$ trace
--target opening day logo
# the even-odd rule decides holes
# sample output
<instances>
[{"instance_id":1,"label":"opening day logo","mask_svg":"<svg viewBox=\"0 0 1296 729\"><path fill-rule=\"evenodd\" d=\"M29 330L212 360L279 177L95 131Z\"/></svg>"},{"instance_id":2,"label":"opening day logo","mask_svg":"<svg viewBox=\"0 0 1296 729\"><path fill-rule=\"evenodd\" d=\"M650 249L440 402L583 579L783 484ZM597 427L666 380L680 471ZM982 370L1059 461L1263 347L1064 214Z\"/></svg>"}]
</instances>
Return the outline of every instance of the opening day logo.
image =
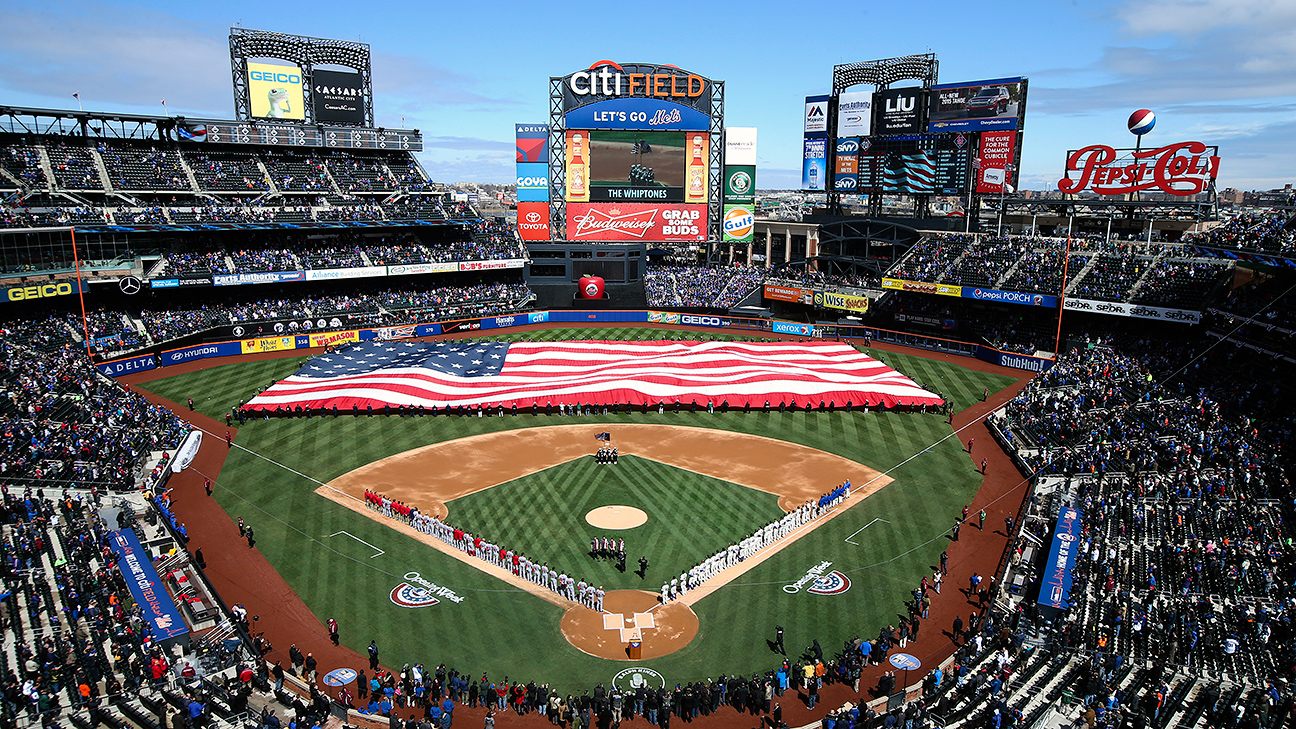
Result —
<instances>
[{"instance_id":1,"label":"opening day logo","mask_svg":"<svg viewBox=\"0 0 1296 729\"><path fill-rule=\"evenodd\" d=\"M465 599L449 589L422 578L418 572L409 572L404 575L404 581L391 590L390 598L393 603L401 607L412 608L428 607L440 603L438 596L454 603L460 603Z\"/></svg>"},{"instance_id":2,"label":"opening day logo","mask_svg":"<svg viewBox=\"0 0 1296 729\"><path fill-rule=\"evenodd\" d=\"M834 570L816 580L807 590L808 593L819 595L836 595L841 594L849 590L851 583L849 579L846 575L839 571Z\"/></svg>"}]
</instances>

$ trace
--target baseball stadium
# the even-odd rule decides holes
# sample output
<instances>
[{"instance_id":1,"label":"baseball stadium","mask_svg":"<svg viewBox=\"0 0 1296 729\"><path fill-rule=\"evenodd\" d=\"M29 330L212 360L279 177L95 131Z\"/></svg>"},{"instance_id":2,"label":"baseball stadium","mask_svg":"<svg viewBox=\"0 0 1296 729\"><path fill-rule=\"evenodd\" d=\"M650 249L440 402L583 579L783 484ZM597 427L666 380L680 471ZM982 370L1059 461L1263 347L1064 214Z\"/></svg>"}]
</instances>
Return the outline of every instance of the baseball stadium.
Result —
<instances>
[{"instance_id":1,"label":"baseball stadium","mask_svg":"<svg viewBox=\"0 0 1296 729\"><path fill-rule=\"evenodd\" d=\"M669 64L597 61L535 85L549 118L516 124L517 185L471 191L431 179L420 131L378 125L368 44L233 27L228 35L236 111L231 120L0 106L0 288L4 289L0 565L2 726L131 729L450 729L451 723L572 729L671 726L855 729L1280 728L1290 721L1296 652L1291 466L1296 267L1296 205L1275 191L1244 210L1221 204L1218 147L1197 141L1144 147L1156 115L1142 108L1128 119L1135 149L1091 145L1068 153L1056 200L1016 194L1029 78L941 83L934 53L834 66L832 95L806 97L799 201L757 189L756 129L726 126L726 82Z\"/></svg>"}]
</instances>

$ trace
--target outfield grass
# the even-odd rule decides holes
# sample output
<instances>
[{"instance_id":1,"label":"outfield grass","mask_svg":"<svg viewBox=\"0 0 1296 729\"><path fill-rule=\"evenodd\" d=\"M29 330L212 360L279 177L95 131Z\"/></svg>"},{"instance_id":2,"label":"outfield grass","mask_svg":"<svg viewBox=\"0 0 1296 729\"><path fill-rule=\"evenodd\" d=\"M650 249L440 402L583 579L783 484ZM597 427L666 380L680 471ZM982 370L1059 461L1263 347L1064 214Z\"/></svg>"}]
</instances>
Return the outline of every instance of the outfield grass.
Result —
<instances>
[{"instance_id":1,"label":"outfield grass","mask_svg":"<svg viewBox=\"0 0 1296 729\"><path fill-rule=\"evenodd\" d=\"M773 657L764 641L777 623L786 626L789 651L817 637L827 650L858 633L873 634L900 610L908 592L939 555L945 529L979 487L980 477L941 416L910 413L768 413L599 415L577 421L562 417L420 418L351 417L250 421L240 429L238 443L224 467L216 495L224 510L255 525L260 549L317 616L338 618L346 644L362 654L369 640L377 640L388 663L440 662L469 672L549 681L563 692L606 680L627 664L588 657L568 645L558 632L560 609L312 493L319 484L367 463L423 445L489 432L554 424L658 423L755 433L836 453L889 473L896 481L694 606L701 620L700 634L685 650L646 663L672 682L769 668ZM296 358L225 365L141 385L178 402L191 395L204 413L215 416L297 367ZM515 483L523 502L553 491L550 509L580 501L582 490L620 489L636 498L654 488L679 488L666 466L645 464L640 473L600 466L590 474L557 467L551 475ZM532 543L514 504L480 495L455 501L467 527L503 543L495 528L536 549L528 555L541 560L579 559L570 570L598 569L583 553L589 532L560 537L549 548L538 535ZM885 362L964 406L1011 383L1010 378L967 370L955 362L884 352ZM413 610L393 605L388 595L410 570L457 592L465 600ZM846 594L828 597L782 590L823 560L847 574L854 584ZM682 520L671 528L695 534L699 549L709 554L732 537L696 514L713 503L701 497L681 496L682 505L699 498L697 509L651 521ZM662 338L667 331L618 327L603 329L558 329L493 337L505 340ZM347 536L328 537L342 530L387 552L381 556ZM761 509L754 506L747 518L766 520ZM834 474L824 474L825 490L836 485ZM647 471L662 484L644 484ZM650 578L663 574L650 566Z\"/></svg>"}]
</instances>

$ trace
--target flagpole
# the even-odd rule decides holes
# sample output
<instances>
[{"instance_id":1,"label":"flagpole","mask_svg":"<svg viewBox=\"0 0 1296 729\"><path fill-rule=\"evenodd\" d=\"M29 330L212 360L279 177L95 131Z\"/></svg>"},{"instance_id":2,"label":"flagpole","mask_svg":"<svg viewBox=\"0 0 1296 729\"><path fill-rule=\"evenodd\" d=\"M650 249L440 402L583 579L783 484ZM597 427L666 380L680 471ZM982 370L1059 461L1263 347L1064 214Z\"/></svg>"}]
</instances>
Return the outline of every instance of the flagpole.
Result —
<instances>
[{"instance_id":1,"label":"flagpole","mask_svg":"<svg viewBox=\"0 0 1296 729\"><path fill-rule=\"evenodd\" d=\"M1054 355L1055 359L1060 356L1060 334L1064 307L1065 293L1067 286L1067 279L1069 263L1069 251L1071 240L1071 234L1069 230L1064 251L1064 266L1062 282L1058 300L1058 307L1059 311L1058 316Z\"/></svg>"},{"instance_id":2,"label":"flagpole","mask_svg":"<svg viewBox=\"0 0 1296 729\"><path fill-rule=\"evenodd\" d=\"M77 100L78 106L78 111L84 111L79 96L79 90L78 92L74 92L73 97Z\"/></svg>"}]
</instances>

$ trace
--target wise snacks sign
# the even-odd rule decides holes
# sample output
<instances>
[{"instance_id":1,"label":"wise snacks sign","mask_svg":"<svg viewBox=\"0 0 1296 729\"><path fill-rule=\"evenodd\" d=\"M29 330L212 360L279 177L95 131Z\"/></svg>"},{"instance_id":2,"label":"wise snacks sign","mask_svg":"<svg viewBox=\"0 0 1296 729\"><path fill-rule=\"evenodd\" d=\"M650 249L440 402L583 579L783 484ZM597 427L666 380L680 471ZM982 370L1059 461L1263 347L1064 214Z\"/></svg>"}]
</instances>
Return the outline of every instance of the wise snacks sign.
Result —
<instances>
[{"instance_id":1,"label":"wise snacks sign","mask_svg":"<svg viewBox=\"0 0 1296 729\"><path fill-rule=\"evenodd\" d=\"M1120 195L1142 191L1152 190L1178 196L1191 196L1205 191L1217 178L1220 161L1217 147L1193 141L1177 143L1146 150L1115 149L1105 145L1092 145L1068 153L1065 176L1058 183L1059 192L1073 194L1088 190L1101 195Z\"/></svg>"}]
</instances>

